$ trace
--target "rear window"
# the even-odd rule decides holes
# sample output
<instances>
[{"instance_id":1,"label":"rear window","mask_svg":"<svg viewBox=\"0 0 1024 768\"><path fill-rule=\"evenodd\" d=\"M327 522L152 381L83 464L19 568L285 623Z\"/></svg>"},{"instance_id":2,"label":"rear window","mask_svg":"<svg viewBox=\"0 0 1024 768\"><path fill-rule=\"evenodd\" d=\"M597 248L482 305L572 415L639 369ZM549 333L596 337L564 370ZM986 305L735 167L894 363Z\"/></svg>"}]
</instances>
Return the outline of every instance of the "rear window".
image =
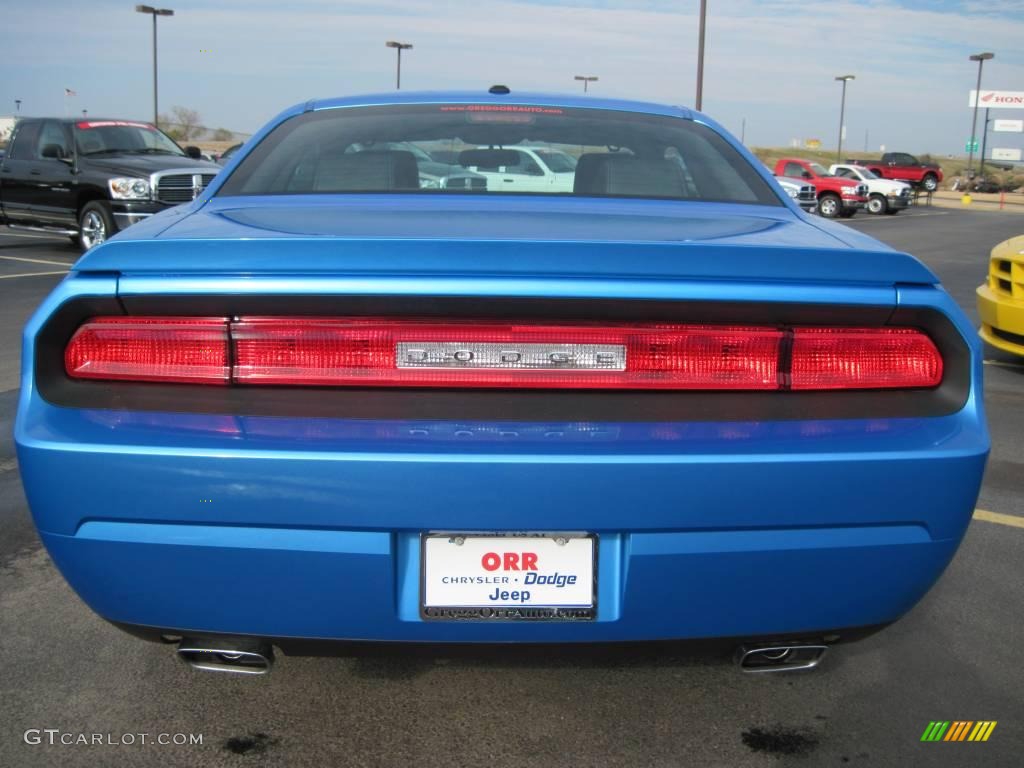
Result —
<instances>
[{"instance_id":1,"label":"rear window","mask_svg":"<svg viewBox=\"0 0 1024 768\"><path fill-rule=\"evenodd\" d=\"M782 205L779 197L746 160L712 129L687 119L599 109L565 109L549 106L444 104L438 105L338 108L303 113L276 127L238 166L219 191L217 196L373 193L540 195L664 199Z\"/></svg>"}]
</instances>

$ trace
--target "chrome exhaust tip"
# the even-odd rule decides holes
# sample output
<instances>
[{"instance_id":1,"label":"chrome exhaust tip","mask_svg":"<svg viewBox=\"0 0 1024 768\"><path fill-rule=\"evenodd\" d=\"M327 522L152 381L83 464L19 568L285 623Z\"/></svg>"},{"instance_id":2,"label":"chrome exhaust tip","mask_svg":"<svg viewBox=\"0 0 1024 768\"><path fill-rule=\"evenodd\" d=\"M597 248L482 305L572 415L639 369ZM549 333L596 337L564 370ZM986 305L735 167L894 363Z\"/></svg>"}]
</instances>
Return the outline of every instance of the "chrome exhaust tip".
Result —
<instances>
[{"instance_id":1,"label":"chrome exhaust tip","mask_svg":"<svg viewBox=\"0 0 1024 768\"><path fill-rule=\"evenodd\" d=\"M273 649L271 645L257 641L239 639L235 641L229 639L214 641L205 641L186 638L181 641L176 651L178 658L193 668L200 670L248 675L261 675L269 672L274 662Z\"/></svg>"},{"instance_id":2,"label":"chrome exhaust tip","mask_svg":"<svg viewBox=\"0 0 1024 768\"><path fill-rule=\"evenodd\" d=\"M792 645L742 646L737 651L736 660L742 671L750 673L789 671L812 669L819 664L829 647L825 645L815 644L796 644Z\"/></svg>"}]
</instances>

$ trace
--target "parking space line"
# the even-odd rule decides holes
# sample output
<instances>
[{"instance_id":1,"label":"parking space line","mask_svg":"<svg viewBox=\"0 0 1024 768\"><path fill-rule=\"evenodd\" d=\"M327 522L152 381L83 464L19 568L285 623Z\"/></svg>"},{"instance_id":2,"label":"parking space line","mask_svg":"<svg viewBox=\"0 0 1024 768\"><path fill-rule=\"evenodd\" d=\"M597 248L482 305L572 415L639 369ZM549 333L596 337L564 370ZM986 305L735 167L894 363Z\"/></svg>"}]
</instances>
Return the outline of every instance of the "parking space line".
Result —
<instances>
[{"instance_id":1,"label":"parking space line","mask_svg":"<svg viewBox=\"0 0 1024 768\"><path fill-rule=\"evenodd\" d=\"M981 520L988 522L1020 528L1024 528L1024 517L1015 515L1002 514L980 509L975 509L973 516L974 519Z\"/></svg>"},{"instance_id":2,"label":"parking space line","mask_svg":"<svg viewBox=\"0 0 1024 768\"><path fill-rule=\"evenodd\" d=\"M0 232L0 237L10 237L30 239L36 239L56 241L62 241L63 237L61 236L44 234L33 234L9 232Z\"/></svg>"},{"instance_id":3,"label":"parking space line","mask_svg":"<svg viewBox=\"0 0 1024 768\"><path fill-rule=\"evenodd\" d=\"M66 274L71 270L60 270L58 271L49 271L29 273L24 273L5 275L0 275L0 280L37 276L56 275Z\"/></svg>"},{"instance_id":4,"label":"parking space line","mask_svg":"<svg viewBox=\"0 0 1024 768\"><path fill-rule=\"evenodd\" d=\"M844 223L854 224L852 223L877 222L885 222L902 221L911 218L918 218L925 217L950 215L950 212L934 212L932 213L911 214L902 217L896 216L876 216L872 218L864 218L860 217L855 221L852 220Z\"/></svg>"},{"instance_id":5,"label":"parking space line","mask_svg":"<svg viewBox=\"0 0 1024 768\"><path fill-rule=\"evenodd\" d=\"M1014 369L1024 368L1024 363L1018 363L1006 361L994 360L983 360L983 364Z\"/></svg>"},{"instance_id":6,"label":"parking space line","mask_svg":"<svg viewBox=\"0 0 1024 768\"><path fill-rule=\"evenodd\" d=\"M75 262L69 262L49 260L31 258L27 257L19 257L4 255L0 255L0 259L18 261L23 262L44 264L51 265L56 265L70 267Z\"/></svg>"}]
</instances>

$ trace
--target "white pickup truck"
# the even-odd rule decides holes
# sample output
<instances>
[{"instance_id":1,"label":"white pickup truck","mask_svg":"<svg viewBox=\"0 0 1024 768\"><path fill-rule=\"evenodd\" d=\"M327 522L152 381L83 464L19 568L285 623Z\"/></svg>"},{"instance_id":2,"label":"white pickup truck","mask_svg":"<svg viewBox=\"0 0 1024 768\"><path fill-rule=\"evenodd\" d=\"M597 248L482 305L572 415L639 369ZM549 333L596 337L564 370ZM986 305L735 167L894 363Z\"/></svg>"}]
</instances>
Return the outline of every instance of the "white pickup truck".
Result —
<instances>
[{"instance_id":1,"label":"white pickup truck","mask_svg":"<svg viewBox=\"0 0 1024 768\"><path fill-rule=\"evenodd\" d=\"M559 192L572 193L577 159L561 151L545 147L509 146L501 149L479 148L466 153L473 157L479 156L481 165L465 166L471 171L486 177L488 192Z\"/></svg>"},{"instance_id":2,"label":"white pickup truck","mask_svg":"<svg viewBox=\"0 0 1024 768\"><path fill-rule=\"evenodd\" d=\"M789 197L794 199L803 210L808 213L812 213L816 211L818 203L817 198L817 191L815 185L809 183L805 180L800 180L784 177L775 177L777 181Z\"/></svg>"},{"instance_id":3,"label":"white pickup truck","mask_svg":"<svg viewBox=\"0 0 1024 768\"><path fill-rule=\"evenodd\" d=\"M865 208L872 214L895 214L909 206L912 201L912 189L910 184L893 180L883 179L867 168L859 165L849 164L832 164L829 170L833 175L862 182L868 186L868 201Z\"/></svg>"}]
</instances>

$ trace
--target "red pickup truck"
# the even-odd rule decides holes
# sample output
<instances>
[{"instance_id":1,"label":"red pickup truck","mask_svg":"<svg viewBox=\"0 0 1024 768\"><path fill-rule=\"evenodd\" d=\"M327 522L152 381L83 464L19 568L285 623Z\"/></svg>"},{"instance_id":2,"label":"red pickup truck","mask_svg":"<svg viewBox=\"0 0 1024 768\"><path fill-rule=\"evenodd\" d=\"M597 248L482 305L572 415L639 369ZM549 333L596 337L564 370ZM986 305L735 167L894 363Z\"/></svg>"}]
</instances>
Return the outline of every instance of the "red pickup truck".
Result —
<instances>
[{"instance_id":1,"label":"red pickup truck","mask_svg":"<svg viewBox=\"0 0 1024 768\"><path fill-rule=\"evenodd\" d=\"M867 185L857 181L835 176L819 163L798 158L780 158L775 165L774 175L811 180L817 188L818 212L826 218L851 217L861 208L865 206L868 200L868 192Z\"/></svg>"},{"instance_id":2,"label":"red pickup truck","mask_svg":"<svg viewBox=\"0 0 1024 768\"><path fill-rule=\"evenodd\" d=\"M882 178L906 182L921 187L929 192L935 191L944 177L940 166L934 163L921 162L914 156L906 153L894 152L883 154L880 161L849 160L846 163L864 166Z\"/></svg>"}]
</instances>

